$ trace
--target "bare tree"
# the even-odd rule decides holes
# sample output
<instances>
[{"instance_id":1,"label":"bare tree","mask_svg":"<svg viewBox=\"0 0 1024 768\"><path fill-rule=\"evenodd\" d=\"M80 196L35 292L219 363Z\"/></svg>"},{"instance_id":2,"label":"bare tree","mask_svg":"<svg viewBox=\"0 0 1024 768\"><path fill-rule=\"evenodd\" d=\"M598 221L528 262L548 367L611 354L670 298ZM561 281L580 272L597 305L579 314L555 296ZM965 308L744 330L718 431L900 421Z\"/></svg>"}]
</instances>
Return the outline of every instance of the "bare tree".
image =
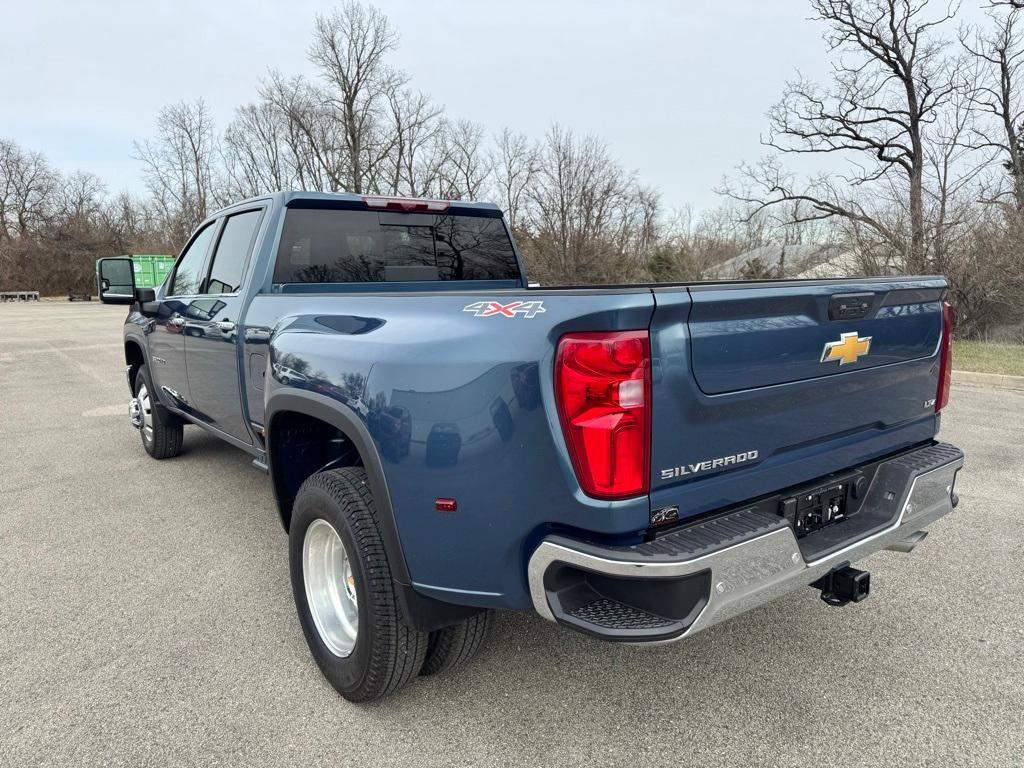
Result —
<instances>
[{"instance_id":1,"label":"bare tree","mask_svg":"<svg viewBox=\"0 0 1024 768\"><path fill-rule=\"evenodd\" d=\"M979 178L986 174L991 164L993 153L985 149L979 150L970 139L976 129L977 121L974 107L975 89L966 87L955 90L949 101L939 113L931 131L930 139L925 146L926 165L924 190L930 259L937 271L943 271L951 247L970 224Z\"/></svg>"},{"instance_id":2,"label":"bare tree","mask_svg":"<svg viewBox=\"0 0 1024 768\"><path fill-rule=\"evenodd\" d=\"M439 177L439 198L474 200L479 198L493 168L493 159L484 144L484 131L482 125L466 120L460 120L453 122L445 122L439 137L439 151L441 155L441 161L438 167Z\"/></svg>"},{"instance_id":3,"label":"bare tree","mask_svg":"<svg viewBox=\"0 0 1024 768\"><path fill-rule=\"evenodd\" d=\"M79 170L64 175L54 170L40 153L24 150L12 142L0 140L0 289L29 288L51 295L67 291L82 292L91 286L96 257L111 254L113 239L105 223L106 190L100 179L94 174Z\"/></svg>"},{"instance_id":4,"label":"bare tree","mask_svg":"<svg viewBox=\"0 0 1024 768\"><path fill-rule=\"evenodd\" d=\"M372 6L365 6L354 0L346 0L333 14L317 16L313 43L309 51L310 60L318 67L327 86L322 95L332 111L332 118L340 121L346 164L344 189L358 194L374 191L380 182L383 171L382 165L390 150L393 135L382 126L388 112L388 95L405 84L407 77L387 64L385 58L397 45L398 37L386 16Z\"/></svg>"},{"instance_id":5,"label":"bare tree","mask_svg":"<svg viewBox=\"0 0 1024 768\"><path fill-rule=\"evenodd\" d=\"M15 236L26 237L39 230L51 211L58 182L57 175L42 155L36 152L26 151L13 142L0 139L0 241L9 239Z\"/></svg>"},{"instance_id":6,"label":"bare tree","mask_svg":"<svg viewBox=\"0 0 1024 768\"><path fill-rule=\"evenodd\" d=\"M657 195L639 188L634 177L613 160L606 146L591 135L578 140L570 131L555 125L548 132L539 154L537 171L525 194L529 197L529 226L521 242L525 255L535 274L546 282L625 282L646 277L649 254L643 251L652 239L643 231L657 205Z\"/></svg>"},{"instance_id":7,"label":"bare tree","mask_svg":"<svg viewBox=\"0 0 1024 768\"><path fill-rule=\"evenodd\" d=\"M506 127L497 138L496 178L495 182L499 199L510 227L515 231L519 228L525 213L524 208L527 201L527 191L531 186L538 171L539 149L535 142L531 142L524 133L515 133Z\"/></svg>"},{"instance_id":8,"label":"bare tree","mask_svg":"<svg viewBox=\"0 0 1024 768\"><path fill-rule=\"evenodd\" d=\"M380 191L391 194L421 196L429 194L429 190L438 185L438 164L431 161L431 148L439 139L444 127L441 117L443 110L437 106L424 94L400 87L391 87L387 93L387 97L390 114L392 140L384 160L388 170L383 174L384 182Z\"/></svg>"},{"instance_id":9,"label":"bare tree","mask_svg":"<svg viewBox=\"0 0 1024 768\"><path fill-rule=\"evenodd\" d=\"M60 184L55 196L57 215L65 222L83 229L90 228L102 211L104 198L106 194L106 187L102 180L93 173L78 170L66 175Z\"/></svg>"},{"instance_id":10,"label":"bare tree","mask_svg":"<svg viewBox=\"0 0 1024 768\"><path fill-rule=\"evenodd\" d=\"M224 131L223 144L224 161L229 197L234 198L244 198L292 187L294 179L287 158L287 118L275 104L266 101L244 105L236 109L235 116Z\"/></svg>"},{"instance_id":11,"label":"bare tree","mask_svg":"<svg viewBox=\"0 0 1024 768\"><path fill-rule=\"evenodd\" d=\"M977 63L977 75L971 97L973 108L989 119L974 130L973 145L979 148L994 150L1010 177L1010 190L996 190L993 199L1009 199L1018 212L1024 213L1024 138L1024 94L1022 90L1024 50L1020 36L1018 9L1014 8L1004 14L989 12L992 30L961 30L962 46Z\"/></svg>"},{"instance_id":12,"label":"bare tree","mask_svg":"<svg viewBox=\"0 0 1024 768\"><path fill-rule=\"evenodd\" d=\"M104 201L98 219L98 226L109 234L111 252L115 254L155 252L160 253L172 252L180 243L168 241L161 229L159 217L150 200L132 196L127 192L122 191L113 197Z\"/></svg>"},{"instance_id":13,"label":"bare tree","mask_svg":"<svg viewBox=\"0 0 1024 768\"><path fill-rule=\"evenodd\" d=\"M147 186L161 211L169 234L174 241L183 243L190 233L210 212L219 183L216 177L218 152L217 141L211 113L203 100L181 102L161 108L157 118L157 135L155 139L134 143L135 155L142 163Z\"/></svg>"},{"instance_id":14,"label":"bare tree","mask_svg":"<svg viewBox=\"0 0 1024 768\"><path fill-rule=\"evenodd\" d=\"M806 221L839 216L871 228L904 253L904 268L911 272L922 272L926 265L926 225L924 213L925 129L958 86L956 72L944 54L944 42L935 35L936 28L953 17L955 9L952 5L935 16L927 16L928 0L811 0L816 19L828 25L826 40L835 57L830 87L826 89L802 78L788 84L782 100L769 111L770 132L765 142L780 153L837 154L851 159L851 173L843 177L825 176L801 187L775 163L748 167L753 196L746 198L764 208L792 200L807 203ZM909 237L891 229L850 196L849 190L868 186L880 181L901 192L906 201Z\"/></svg>"},{"instance_id":15,"label":"bare tree","mask_svg":"<svg viewBox=\"0 0 1024 768\"><path fill-rule=\"evenodd\" d=\"M324 191L344 191L348 182L348 156L344 147L343 126L334 113L322 88L311 84L300 76L288 77L272 70L261 85L260 92L263 99L274 106L284 117L286 123L285 142L294 178L300 188Z\"/></svg>"}]
</instances>

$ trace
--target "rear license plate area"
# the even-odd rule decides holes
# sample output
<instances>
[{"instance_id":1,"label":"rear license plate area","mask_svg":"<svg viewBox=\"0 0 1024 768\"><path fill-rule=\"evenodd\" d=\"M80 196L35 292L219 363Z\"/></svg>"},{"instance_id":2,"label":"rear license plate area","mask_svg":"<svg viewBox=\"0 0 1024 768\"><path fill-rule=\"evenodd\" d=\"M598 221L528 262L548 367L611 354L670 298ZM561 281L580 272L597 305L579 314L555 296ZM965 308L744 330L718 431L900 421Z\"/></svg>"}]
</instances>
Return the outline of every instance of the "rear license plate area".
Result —
<instances>
[{"instance_id":1,"label":"rear license plate area","mask_svg":"<svg viewBox=\"0 0 1024 768\"><path fill-rule=\"evenodd\" d=\"M788 520L798 538L828 526L843 522L849 514L851 479L848 478L817 487L806 489L780 500L780 514Z\"/></svg>"}]
</instances>

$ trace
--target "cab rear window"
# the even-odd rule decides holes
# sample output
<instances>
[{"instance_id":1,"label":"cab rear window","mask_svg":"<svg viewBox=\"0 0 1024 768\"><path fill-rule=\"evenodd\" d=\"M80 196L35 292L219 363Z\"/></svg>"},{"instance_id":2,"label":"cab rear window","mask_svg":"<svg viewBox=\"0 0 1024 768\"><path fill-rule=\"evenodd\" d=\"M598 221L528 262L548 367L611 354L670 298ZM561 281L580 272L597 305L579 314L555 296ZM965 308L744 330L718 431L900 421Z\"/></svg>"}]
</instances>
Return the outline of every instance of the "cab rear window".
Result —
<instances>
[{"instance_id":1,"label":"cab rear window","mask_svg":"<svg viewBox=\"0 0 1024 768\"><path fill-rule=\"evenodd\" d=\"M500 218L451 214L383 212L318 208L291 208L286 213L274 273L274 283L333 283L483 280L519 280L518 266L509 236Z\"/></svg>"}]
</instances>

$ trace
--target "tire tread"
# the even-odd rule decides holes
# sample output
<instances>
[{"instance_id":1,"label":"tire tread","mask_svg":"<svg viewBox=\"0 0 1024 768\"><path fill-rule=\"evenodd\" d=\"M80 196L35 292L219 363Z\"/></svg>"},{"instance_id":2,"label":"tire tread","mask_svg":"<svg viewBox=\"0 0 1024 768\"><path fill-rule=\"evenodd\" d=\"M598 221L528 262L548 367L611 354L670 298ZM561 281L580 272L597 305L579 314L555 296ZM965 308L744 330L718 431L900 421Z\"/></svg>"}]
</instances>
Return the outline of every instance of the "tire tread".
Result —
<instances>
[{"instance_id":1,"label":"tire tread","mask_svg":"<svg viewBox=\"0 0 1024 768\"><path fill-rule=\"evenodd\" d=\"M312 475L302 485L296 498L313 489L321 490L336 503L349 526L364 566L364 587L375 609L372 613L376 642L372 648L366 676L357 691L341 693L351 701L363 702L386 696L407 684L421 668L427 649L429 634L412 629L401 621L390 566L380 530L381 525L363 467L348 467L329 470Z\"/></svg>"},{"instance_id":2,"label":"tire tread","mask_svg":"<svg viewBox=\"0 0 1024 768\"><path fill-rule=\"evenodd\" d=\"M145 449L152 458L159 460L175 457L180 453L183 445L183 424L181 420L171 414L166 414L168 418L161 418L159 404L154 387L146 366L142 364L137 372L134 391L137 396L142 383L146 383L153 406L153 443L147 443L144 434L140 434Z\"/></svg>"},{"instance_id":3,"label":"tire tread","mask_svg":"<svg viewBox=\"0 0 1024 768\"><path fill-rule=\"evenodd\" d=\"M420 674L426 676L454 670L464 665L478 653L482 646L492 624L493 616L492 611L485 611L457 624L431 633L430 646Z\"/></svg>"}]
</instances>

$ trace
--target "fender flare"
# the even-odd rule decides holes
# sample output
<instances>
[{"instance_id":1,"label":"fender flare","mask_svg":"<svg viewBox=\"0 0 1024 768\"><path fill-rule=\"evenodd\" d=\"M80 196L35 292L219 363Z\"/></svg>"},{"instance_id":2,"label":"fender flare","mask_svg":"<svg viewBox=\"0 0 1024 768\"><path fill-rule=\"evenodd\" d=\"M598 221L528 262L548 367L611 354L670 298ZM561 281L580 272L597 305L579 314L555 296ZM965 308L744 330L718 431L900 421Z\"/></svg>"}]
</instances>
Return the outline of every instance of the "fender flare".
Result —
<instances>
[{"instance_id":1,"label":"fender flare","mask_svg":"<svg viewBox=\"0 0 1024 768\"><path fill-rule=\"evenodd\" d=\"M125 332L123 340L125 348L129 344L133 344L138 347L143 358L143 364L150 368L149 353L148 346L143 337L139 334L131 332Z\"/></svg>"},{"instance_id":2,"label":"fender flare","mask_svg":"<svg viewBox=\"0 0 1024 768\"><path fill-rule=\"evenodd\" d=\"M279 412L297 412L330 424L340 430L356 449L362 460L379 518L383 540L388 552L393 581L407 587L412 584L404 554L381 460L375 444L366 426L354 411L338 401L320 394L292 387L283 387L274 391L268 399L265 411L267 463L273 482L275 496L282 518L282 525L286 525L282 501L274 471L274 458L272 432L274 419Z\"/></svg>"},{"instance_id":3,"label":"fender flare","mask_svg":"<svg viewBox=\"0 0 1024 768\"><path fill-rule=\"evenodd\" d=\"M140 350L143 358L143 364L148 370L154 385L155 405L160 411L161 418L169 418L172 414L165 400L164 394L153 380L155 373L154 367L151 361L149 348L146 340L144 336L136 332L125 332L123 341L126 348L129 343L135 344ZM134 397L134 381L129 381L129 389Z\"/></svg>"}]
</instances>

